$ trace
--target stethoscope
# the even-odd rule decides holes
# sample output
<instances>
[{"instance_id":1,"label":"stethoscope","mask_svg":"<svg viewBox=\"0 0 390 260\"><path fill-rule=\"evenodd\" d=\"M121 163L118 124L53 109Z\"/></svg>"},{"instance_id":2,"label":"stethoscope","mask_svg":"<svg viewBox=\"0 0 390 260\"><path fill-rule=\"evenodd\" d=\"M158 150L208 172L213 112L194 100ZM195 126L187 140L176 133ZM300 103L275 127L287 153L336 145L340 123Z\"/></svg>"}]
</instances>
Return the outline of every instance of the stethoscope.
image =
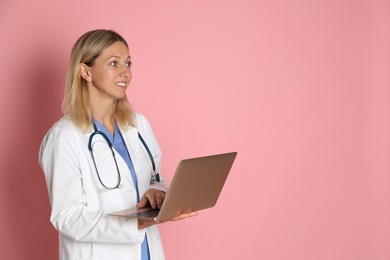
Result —
<instances>
[{"instance_id":1,"label":"stethoscope","mask_svg":"<svg viewBox=\"0 0 390 260\"><path fill-rule=\"evenodd\" d=\"M97 175L99 181L103 187L109 190L115 189L120 187L121 181L121 176L120 172L113 147L111 142L107 136L104 132L98 130L95 124L93 122L94 132L90 135L88 143L88 148L91 154L96 171ZM102 136L107 143L111 151L115 164L117 172L117 182L115 186L109 186L104 184L99 173L98 169L93 152L92 144L93 138L98 135ZM139 132L138 133L138 137L145 148L149 156L152 166L152 171L150 183L151 184L159 183L160 181L160 177L158 172L157 174L155 162L152 154L145 141Z\"/></svg>"}]
</instances>

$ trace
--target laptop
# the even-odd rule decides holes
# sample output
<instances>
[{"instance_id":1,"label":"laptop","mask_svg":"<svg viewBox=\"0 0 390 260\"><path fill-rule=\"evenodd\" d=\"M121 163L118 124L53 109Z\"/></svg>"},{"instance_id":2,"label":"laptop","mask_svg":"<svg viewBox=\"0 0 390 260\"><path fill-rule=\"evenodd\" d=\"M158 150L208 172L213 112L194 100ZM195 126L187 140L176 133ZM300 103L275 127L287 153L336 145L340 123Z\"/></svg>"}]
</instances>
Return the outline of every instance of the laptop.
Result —
<instances>
[{"instance_id":1,"label":"laptop","mask_svg":"<svg viewBox=\"0 0 390 260\"><path fill-rule=\"evenodd\" d=\"M238 152L231 152L229 153L219 154L182 160L178 165L171 183L167 192L163 203L160 209L153 209L149 207L140 209L134 208L110 213L107 215L144 219L149 219L155 221L159 221L171 219L183 213L188 213L193 211L197 211L213 207L216 203Z\"/></svg>"}]
</instances>

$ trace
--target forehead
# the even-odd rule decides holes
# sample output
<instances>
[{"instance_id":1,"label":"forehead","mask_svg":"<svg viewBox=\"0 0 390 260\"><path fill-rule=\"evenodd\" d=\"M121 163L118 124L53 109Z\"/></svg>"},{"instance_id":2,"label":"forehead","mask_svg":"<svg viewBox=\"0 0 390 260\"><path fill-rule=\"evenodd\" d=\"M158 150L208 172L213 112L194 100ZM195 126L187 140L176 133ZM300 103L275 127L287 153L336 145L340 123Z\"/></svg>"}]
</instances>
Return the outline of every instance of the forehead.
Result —
<instances>
[{"instance_id":1,"label":"forehead","mask_svg":"<svg viewBox=\"0 0 390 260\"><path fill-rule=\"evenodd\" d=\"M103 51L100 56L103 58L110 58L114 56L121 57L119 58L127 59L129 56L129 51L126 45L123 43L119 41L118 41L105 48Z\"/></svg>"}]
</instances>

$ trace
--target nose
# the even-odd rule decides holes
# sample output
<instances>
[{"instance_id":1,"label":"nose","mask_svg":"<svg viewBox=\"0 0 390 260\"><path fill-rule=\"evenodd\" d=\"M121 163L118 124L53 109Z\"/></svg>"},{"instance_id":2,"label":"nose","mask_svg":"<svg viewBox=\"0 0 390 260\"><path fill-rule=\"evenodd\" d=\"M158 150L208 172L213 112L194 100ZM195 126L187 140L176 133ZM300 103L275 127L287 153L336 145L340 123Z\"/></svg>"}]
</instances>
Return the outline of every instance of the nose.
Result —
<instances>
[{"instance_id":1,"label":"nose","mask_svg":"<svg viewBox=\"0 0 390 260\"><path fill-rule=\"evenodd\" d=\"M131 77L131 71L130 67L125 66L121 66L120 69L120 76L127 77L127 78Z\"/></svg>"}]
</instances>

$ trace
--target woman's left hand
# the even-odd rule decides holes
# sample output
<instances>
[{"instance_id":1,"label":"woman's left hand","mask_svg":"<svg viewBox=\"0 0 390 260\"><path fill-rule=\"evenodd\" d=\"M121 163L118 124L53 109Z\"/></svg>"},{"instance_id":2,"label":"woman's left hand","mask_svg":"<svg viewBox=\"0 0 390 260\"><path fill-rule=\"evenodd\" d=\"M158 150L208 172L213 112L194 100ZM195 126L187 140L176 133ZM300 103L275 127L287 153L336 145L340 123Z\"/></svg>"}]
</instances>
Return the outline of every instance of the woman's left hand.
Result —
<instances>
[{"instance_id":1,"label":"woman's left hand","mask_svg":"<svg viewBox=\"0 0 390 260\"><path fill-rule=\"evenodd\" d=\"M160 224L164 223L168 221L176 221L185 219L189 217L193 217L198 215L198 212L196 211L192 211L194 212L184 213L174 218L166 220L159 221L155 221L147 219L138 219L138 229L141 229L146 228L155 224Z\"/></svg>"}]
</instances>

